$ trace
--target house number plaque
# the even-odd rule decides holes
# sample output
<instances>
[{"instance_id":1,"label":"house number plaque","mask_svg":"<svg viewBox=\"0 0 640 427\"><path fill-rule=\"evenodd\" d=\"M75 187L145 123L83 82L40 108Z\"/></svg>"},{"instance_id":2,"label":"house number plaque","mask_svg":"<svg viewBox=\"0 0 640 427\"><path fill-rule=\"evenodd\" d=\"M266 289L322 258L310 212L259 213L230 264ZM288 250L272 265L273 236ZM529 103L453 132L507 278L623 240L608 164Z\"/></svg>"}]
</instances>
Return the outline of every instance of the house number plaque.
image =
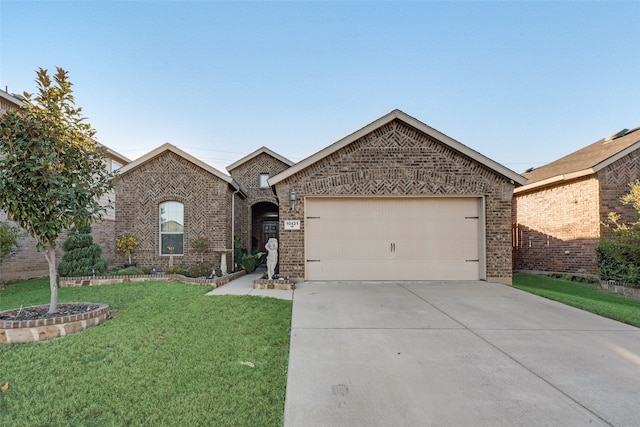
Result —
<instances>
[{"instance_id":1,"label":"house number plaque","mask_svg":"<svg viewBox=\"0 0 640 427\"><path fill-rule=\"evenodd\" d=\"M285 220L284 223L284 229L287 230L300 230L300 220Z\"/></svg>"}]
</instances>

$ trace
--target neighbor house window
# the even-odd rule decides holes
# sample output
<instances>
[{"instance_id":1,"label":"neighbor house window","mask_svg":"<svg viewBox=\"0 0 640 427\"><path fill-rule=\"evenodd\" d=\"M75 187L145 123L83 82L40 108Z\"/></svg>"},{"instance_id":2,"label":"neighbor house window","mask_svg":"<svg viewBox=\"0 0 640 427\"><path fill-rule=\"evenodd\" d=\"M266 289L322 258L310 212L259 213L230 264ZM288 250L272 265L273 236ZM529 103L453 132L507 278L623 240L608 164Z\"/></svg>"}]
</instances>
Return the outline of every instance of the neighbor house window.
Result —
<instances>
[{"instance_id":1,"label":"neighbor house window","mask_svg":"<svg viewBox=\"0 0 640 427\"><path fill-rule=\"evenodd\" d=\"M160 244L161 248L160 253L163 255L183 255L184 227L184 204L177 202L171 201L160 204Z\"/></svg>"},{"instance_id":2,"label":"neighbor house window","mask_svg":"<svg viewBox=\"0 0 640 427\"><path fill-rule=\"evenodd\" d=\"M269 178L269 174L263 173L264 174L260 174L260 188L269 188L268 180Z\"/></svg>"}]
</instances>

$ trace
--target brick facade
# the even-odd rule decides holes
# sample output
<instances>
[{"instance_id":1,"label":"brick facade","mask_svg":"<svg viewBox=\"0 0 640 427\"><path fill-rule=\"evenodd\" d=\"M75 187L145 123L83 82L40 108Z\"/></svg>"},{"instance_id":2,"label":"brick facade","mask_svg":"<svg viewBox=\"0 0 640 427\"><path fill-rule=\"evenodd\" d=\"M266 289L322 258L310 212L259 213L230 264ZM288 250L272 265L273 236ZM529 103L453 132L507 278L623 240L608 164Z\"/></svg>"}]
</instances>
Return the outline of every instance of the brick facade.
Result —
<instances>
[{"instance_id":1,"label":"brick facade","mask_svg":"<svg viewBox=\"0 0 640 427\"><path fill-rule=\"evenodd\" d=\"M629 191L629 184L640 177L640 153L632 152L596 173L567 182L520 193L514 198L513 219L517 223L516 234L514 238L516 257L516 269L593 274L597 273L595 248L600 237L608 231L602 223L606 223L608 214L613 211L623 214L623 222L637 221L637 214L633 208L622 204L620 198Z\"/></svg>"},{"instance_id":2,"label":"brick facade","mask_svg":"<svg viewBox=\"0 0 640 427\"><path fill-rule=\"evenodd\" d=\"M287 202L280 204L280 271L283 276L303 278L305 270L304 239L304 197L314 195L374 195L378 196L421 195L463 195L484 196L486 209L486 264L488 280L506 283L511 283L512 269L510 232L511 228L511 207L513 183L472 159L462 155L445 144L407 125L399 120L393 120L283 180L276 184L276 193ZM301 230L284 231L283 220L300 220ZM296 190L298 201L293 211L288 203L288 195L291 190Z\"/></svg>"},{"instance_id":3,"label":"brick facade","mask_svg":"<svg viewBox=\"0 0 640 427\"><path fill-rule=\"evenodd\" d=\"M242 220L244 221L243 228L246 232L240 236L243 247L249 250L253 249L260 251L264 251L264 244L260 238L262 221L259 216L260 212L271 209L276 213L278 209L278 200L271 187L262 188L260 185L260 174L267 174L271 177L276 175L289 167L290 165L280 160L265 152L262 152L229 170L230 174L247 194L246 206ZM266 203L273 205L263 205Z\"/></svg>"},{"instance_id":4,"label":"brick facade","mask_svg":"<svg viewBox=\"0 0 640 427\"><path fill-rule=\"evenodd\" d=\"M205 262L211 262L218 265L221 259L219 250L233 248L232 217L232 210L238 213L235 217L236 234L244 233L241 212L246 208L241 196L235 195L228 183L186 159L170 151L165 151L153 158L122 174L116 186L116 236L126 233L131 233L139 239L139 245L131 257L139 266L154 267L159 270L167 269L169 262L169 255L160 255L159 205L164 202L176 201L184 204L184 255L175 255L173 259L174 265L183 264L193 264L200 261L200 255L191 248L191 243L201 237L208 239L209 253L205 255ZM117 261L121 263L127 262L125 256L117 253ZM227 269L231 271L231 256L227 256ZM231 198L235 197L235 206L232 206Z\"/></svg>"},{"instance_id":5,"label":"brick facade","mask_svg":"<svg viewBox=\"0 0 640 427\"><path fill-rule=\"evenodd\" d=\"M532 270L582 273L595 274L595 246L600 233L599 196L599 181L593 176L588 176L569 183L544 188L538 191L518 194L514 201L514 212L518 225L515 238L516 250L516 268L520 270Z\"/></svg>"}]
</instances>

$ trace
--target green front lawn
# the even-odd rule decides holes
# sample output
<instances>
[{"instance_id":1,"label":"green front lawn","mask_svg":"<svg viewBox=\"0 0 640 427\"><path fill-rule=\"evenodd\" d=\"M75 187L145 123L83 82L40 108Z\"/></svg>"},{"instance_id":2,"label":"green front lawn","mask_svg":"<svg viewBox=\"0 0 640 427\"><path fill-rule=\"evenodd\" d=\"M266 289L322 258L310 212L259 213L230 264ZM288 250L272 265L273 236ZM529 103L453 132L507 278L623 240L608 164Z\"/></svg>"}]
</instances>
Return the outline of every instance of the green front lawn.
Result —
<instances>
[{"instance_id":1,"label":"green front lawn","mask_svg":"<svg viewBox=\"0 0 640 427\"><path fill-rule=\"evenodd\" d=\"M107 303L114 312L112 319L78 334L43 343L0 345L0 387L8 382L8 389L0 393L0 426L202 426L206 425L227 426L281 426L283 421L291 316L291 302L276 299L244 296L204 296L210 287L154 282L60 289L60 302L80 301ZM0 310L49 303L48 278L8 285L0 294Z\"/></svg>"},{"instance_id":2,"label":"green front lawn","mask_svg":"<svg viewBox=\"0 0 640 427\"><path fill-rule=\"evenodd\" d=\"M608 293L597 289L592 285L564 280L550 278L545 276L516 273L513 277L513 287L554 300L606 317L635 326L640 328L640 300Z\"/></svg>"}]
</instances>

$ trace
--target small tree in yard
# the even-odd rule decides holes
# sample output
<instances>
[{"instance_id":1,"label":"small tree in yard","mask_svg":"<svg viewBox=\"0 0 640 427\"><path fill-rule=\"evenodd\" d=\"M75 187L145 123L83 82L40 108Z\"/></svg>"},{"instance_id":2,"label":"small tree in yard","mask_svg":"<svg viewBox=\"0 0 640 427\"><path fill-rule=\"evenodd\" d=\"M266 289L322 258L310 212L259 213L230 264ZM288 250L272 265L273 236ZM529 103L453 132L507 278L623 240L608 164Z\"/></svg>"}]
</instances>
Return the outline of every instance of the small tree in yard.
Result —
<instances>
[{"instance_id":1,"label":"small tree in yard","mask_svg":"<svg viewBox=\"0 0 640 427\"><path fill-rule=\"evenodd\" d=\"M106 168L105 151L99 147L93 138L95 132L81 114L81 108L76 107L67 72L59 67L51 78L46 70L39 68L36 80L38 92L35 96L24 92L26 103L20 109L5 113L0 121L0 208L14 221L36 239L38 251L43 250L48 263L51 295L48 313L56 313L58 294L55 251L56 241L61 232L74 226L81 227L89 224L96 218L102 217L107 207L100 205L99 198L113 188L113 176Z\"/></svg>"},{"instance_id":2,"label":"small tree in yard","mask_svg":"<svg viewBox=\"0 0 640 427\"><path fill-rule=\"evenodd\" d=\"M598 268L601 278L605 280L619 280L635 286L640 285L640 219L630 223L620 223L621 217L619 213L611 212L608 216L607 226L613 229L613 234L607 238L601 238L596 248L598 263ZM640 216L640 179L630 184L630 191L620 199L624 205L632 205Z\"/></svg>"},{"instance_id":3,"label":"small tree in yard","mask_svg":"<svg viewBox=\"0 0 640 427\"><path fill-rule=\"evenodd\" d=\"M72 228L62 246L65 252L58 267L58 273L62 276L89 276L93 274L104 274L107 270L108 265L106 259L101 256L101 249L99 245L93 242L90 226L76 228Z\"/></svg>"}]
</instances>

